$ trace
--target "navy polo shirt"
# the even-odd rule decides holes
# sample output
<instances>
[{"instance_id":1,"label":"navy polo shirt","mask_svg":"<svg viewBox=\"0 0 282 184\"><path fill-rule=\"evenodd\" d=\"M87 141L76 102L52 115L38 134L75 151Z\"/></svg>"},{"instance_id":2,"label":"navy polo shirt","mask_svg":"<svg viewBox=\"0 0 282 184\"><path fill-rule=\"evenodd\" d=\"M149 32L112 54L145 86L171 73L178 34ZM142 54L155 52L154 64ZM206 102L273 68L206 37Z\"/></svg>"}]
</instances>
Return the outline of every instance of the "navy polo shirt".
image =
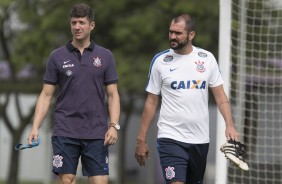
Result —
<instances>
[{"instance_id":1,"label":"navy polo shirt","mask_svg":"<svg viewBox=\"0 0 282 184\"><path fill-rule=\"evenodd\" d=\"M54 85L58 85L59 90L54 116L53 136L61 136L80 139L103 139L108 128L107 121L107 108L105 100L105 86L111 84L118 82L118 78L114 58L111 51L91 42L90 46L84 50L82 55L70 42L65 45L51 52L47 65L44 79L44 83Z\"/></svg>"}]
</instances>

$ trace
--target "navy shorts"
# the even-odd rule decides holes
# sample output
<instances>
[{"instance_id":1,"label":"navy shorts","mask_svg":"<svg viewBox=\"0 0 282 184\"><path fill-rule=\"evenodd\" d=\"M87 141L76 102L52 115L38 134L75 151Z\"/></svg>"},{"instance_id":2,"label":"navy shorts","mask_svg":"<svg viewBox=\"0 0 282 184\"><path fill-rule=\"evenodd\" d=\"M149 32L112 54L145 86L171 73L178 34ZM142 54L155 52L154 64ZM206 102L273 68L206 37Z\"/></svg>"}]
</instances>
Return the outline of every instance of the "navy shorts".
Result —
<instances>
[{"instance_id":1,"label":"navy shorts","mask_svg":"<svg viewBox=\"0 0 282 184\"><path fill-rule=\"evenodd\" d=\"M104 146L104 140L100 139L76 139L64 137L60 137L55 136L52 137L53 157L53 169L52 171L56 174L72 174L76 175L77 167L80 158L81 160L82 168L82 172L83 176L109 175L108 154L108 146Z\"/></svg>"},{"instance_id":2,"label":"navy shorts","mask_svg":"<svg viewBox=\"0 0 282 184\"><path fill-rule=\"evenodd\" d=\"M157 146L159 154L161 166L166 184L178 181L179 182L183 182L189 184L202 184L206 166L206 163L209 146L209 143L203 144L190 144L181 142L166 138L159 138L157 141Z\"/></svg>"}]
</instances>

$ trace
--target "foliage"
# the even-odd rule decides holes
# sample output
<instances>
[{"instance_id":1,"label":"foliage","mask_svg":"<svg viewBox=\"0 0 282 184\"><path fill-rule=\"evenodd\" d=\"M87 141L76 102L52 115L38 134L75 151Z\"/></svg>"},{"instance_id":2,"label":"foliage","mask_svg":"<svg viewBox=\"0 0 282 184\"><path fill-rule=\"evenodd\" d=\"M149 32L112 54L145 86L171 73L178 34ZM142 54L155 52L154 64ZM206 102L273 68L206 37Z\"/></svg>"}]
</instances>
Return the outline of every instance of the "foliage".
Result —
<instances>
[{"instance_id":1,"label":"foliage","mask_svg":"<svg viewBox=\"0 0 282 184\"><path fill-rule=\"evenodd\" d=\"M172 0L159 0L155 1L143 0L119 0L118 3L114 0L104 0L102 4L98 0L94 1L84 1L87 3L94 7L96 27L92 35L92 39L97 43L112 50L115 56L121 82L120 88L129 92L144 92L144 88L149 65L152 57L158 52L168 48L168 43L167 39L168 31L168 27L171 19L174 15L182 13L189 13L196 18L197 26L197 35L195 39L195 45L211 51L217 56L218 20L218 2L214 0L214 3L194 0L188 2L184 0L180 0L176 2ZM2 6L9 3L15 7L13 14L18 20L19 24L11 28L11 35L8 41L13 49L10 61L17 71L27 64L32 64L33 70L38 77L33 77L37 82L41 82L44 72L46 61L51 50L67 42L71 38L68 19L69 8L76 2L83 2L83 1L51 0L36 0L18 1L15 0L11 1L1 1Z\"/></svg>"}]
</instances>

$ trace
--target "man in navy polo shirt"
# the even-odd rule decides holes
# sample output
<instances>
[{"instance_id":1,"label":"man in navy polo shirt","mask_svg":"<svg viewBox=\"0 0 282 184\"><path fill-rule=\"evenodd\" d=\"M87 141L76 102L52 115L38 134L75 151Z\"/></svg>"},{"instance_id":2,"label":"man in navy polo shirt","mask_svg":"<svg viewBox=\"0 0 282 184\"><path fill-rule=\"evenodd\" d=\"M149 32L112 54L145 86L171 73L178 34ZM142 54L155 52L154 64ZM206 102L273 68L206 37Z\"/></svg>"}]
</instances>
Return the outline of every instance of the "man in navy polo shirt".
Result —
<instances>
[{"instance_id":1,"label":"man in navy polo shirt","mask_svg":"<svg viewBox=\"0 0 282 184\"><path fill-rule=\"evenodd\" d=\"M83 175L88 177L90 184L107 184L109 171L108 164L108 146L117 142L117 132L120 128L118 122L120 114L120 101L117 86L118 78L114 58L111 51L100 46L91 41L90 34L95 26L93 10L87 4L77 4L70 10L70 26L73 37L71 41L65 45L51 52L47 64L43 88L38 99L34 116L33 126L28 138L29 145L33 141L37 141L39 132L39 128L48 110L57 84L59 89L56 106L54 113L54 125L52 138L53 156L53 172L58 175L61 184L74 184L78 162L81 157ZM105 98L107 96L108 108L108 112ZM108 123L108 113L109 111L109 126Z\"/></svg>"}]
</instances>

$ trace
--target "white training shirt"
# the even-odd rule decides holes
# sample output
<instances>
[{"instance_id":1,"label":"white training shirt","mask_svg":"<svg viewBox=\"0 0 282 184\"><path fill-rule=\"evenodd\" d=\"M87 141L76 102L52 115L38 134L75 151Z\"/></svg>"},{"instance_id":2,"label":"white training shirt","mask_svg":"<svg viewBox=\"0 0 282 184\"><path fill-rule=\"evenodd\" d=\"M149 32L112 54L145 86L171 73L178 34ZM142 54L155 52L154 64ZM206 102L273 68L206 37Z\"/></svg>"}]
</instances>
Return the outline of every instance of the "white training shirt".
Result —
<instances>
[{"instance_id":1,"label":"white training shirt","mask_svg":"<svg viewBox=\"0 0 282 184\"><path fill-rule=\"evenodd\" d=\"M215 87L224 83L215 58L212 53L202 49L193 46L193 51L187 55L181 55L177 54L171 49L165 51L158 54L153 58L150 69L148 83L146 89L146 91L153 94L162 96L160 113L157 125L158 125L158 138L170 138L181 142L198 144L207 143L209 142L209 123L208 100L208 87Z\"/></svg>"}]
</instances>

